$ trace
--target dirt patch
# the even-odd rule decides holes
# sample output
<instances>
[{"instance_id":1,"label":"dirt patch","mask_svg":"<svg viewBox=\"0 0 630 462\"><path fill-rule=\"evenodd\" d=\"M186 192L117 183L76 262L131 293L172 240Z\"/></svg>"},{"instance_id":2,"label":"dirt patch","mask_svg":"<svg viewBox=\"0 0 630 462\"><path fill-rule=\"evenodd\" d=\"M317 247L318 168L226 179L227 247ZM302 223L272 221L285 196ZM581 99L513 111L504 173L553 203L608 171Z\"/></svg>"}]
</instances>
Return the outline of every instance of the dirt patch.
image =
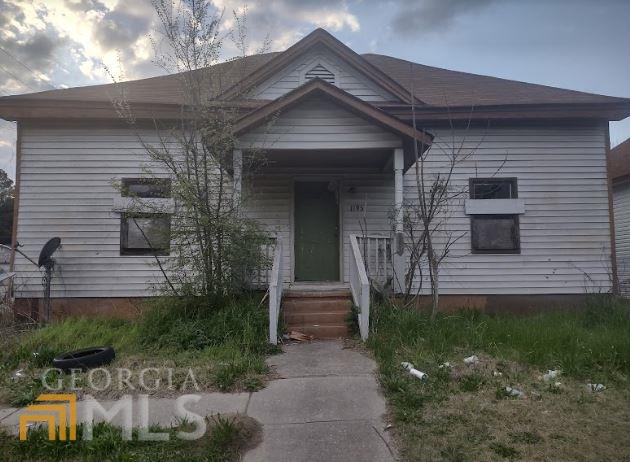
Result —
<instances>
[{"instance_id":1,"label":"dirt patch","mask_svg":"<svg viewBox=\"0 0 630 462\"><path fill-rule=\"evenodd\" d=\"M242 455L246 452L258 446L263 440L262 424L252 417L240 414L225 414L213 416L208 418L208 428L214 435L221 431L221 426L227 425L232 426L235 430L231 441L232 449Z\"/></svg>"},{"instance_id":2,"label":"dirt patch","mask_svg":"<svg viewBox=\"0 0 630 462\"><path fill-rule=\"evenodd\" d=\"M475 364L466 365L459 361L446 368L444 386L449 389L443 400L426 404L417 420L398 424L394 430L398 441L402 443L402 455L405 460L483 461L506 460L549 461L612 461L627 460L630 450L630 392L625 383L609 383L603 392L587 391L586 382L560 376L549 382L542 379L543 372L516 363L483 356ZM505 391L507 386L524 393L520 396L513 396Z\"/></svg>"}]
</instances>

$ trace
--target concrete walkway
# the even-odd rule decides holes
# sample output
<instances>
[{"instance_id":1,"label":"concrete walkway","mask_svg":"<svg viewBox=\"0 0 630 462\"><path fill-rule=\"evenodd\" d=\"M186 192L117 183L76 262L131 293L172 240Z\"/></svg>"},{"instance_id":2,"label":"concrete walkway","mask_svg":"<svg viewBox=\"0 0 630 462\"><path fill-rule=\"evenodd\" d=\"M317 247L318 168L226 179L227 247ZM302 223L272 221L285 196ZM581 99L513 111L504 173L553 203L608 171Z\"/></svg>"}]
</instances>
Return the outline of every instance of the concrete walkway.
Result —
<instances>
[{"instance_id":1,"label":"concrete walkway","mask_svg":"<svg viewBox=\"0 0 630 462\"><path fill-rule=\"evenodd\" d=\"M268 359L268 364L275 368L280 378L270 382L266 388L258 392L233 394L211 393L200 394L201 400L193 406L188 405L192 412L202 415L233 413L245 414L256 419L263 424L263 442L245 455L245 462L282 461L372 461L385 462L395 460L389 435L384 431L386 406L373 373L376 366L372 360L353 350L344 349L339 341L324 341L284 346L285 353ZM150 400L150 422L166 426L178 424L174 414L174 399L163 398ZM19 431L19 409L0 409L0 423L16 435ZM109 409L115 402L99 402L105 409ZM77 407L77 417L81 421L81 401ZM134 406L134 426L138 420L136 414L138 406Z\"/></svg>"},{"instance_id":2,"label":"concrete walkway","mask_svg":"<svg viewBox=\"0 0 630 462\"><path fill-rule=\"evenodd\" d=\"M355 351L343 349L341 343L336 341L328 341L285 346L285 353L268 359L268 363L275 367L281 379L270 382L267 388L253 394L246 413L263 424L263 442L244 457L245 462L264 461L394 461L388 436L384 431L385 423L383 419L386 409L384 398L379 394L378 385L373 373L376 366L372 360Z\"/></svg>"}]
</instances>

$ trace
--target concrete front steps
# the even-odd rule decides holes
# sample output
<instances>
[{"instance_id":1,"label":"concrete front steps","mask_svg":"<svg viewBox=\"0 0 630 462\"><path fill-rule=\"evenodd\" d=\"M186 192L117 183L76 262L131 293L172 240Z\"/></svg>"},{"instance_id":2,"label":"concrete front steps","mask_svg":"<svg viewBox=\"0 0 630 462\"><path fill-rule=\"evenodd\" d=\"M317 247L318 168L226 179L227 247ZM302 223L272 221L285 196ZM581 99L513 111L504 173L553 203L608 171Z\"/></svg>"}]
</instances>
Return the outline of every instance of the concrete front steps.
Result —
<instances>
[{"instance_id":1,"label":"concrete front steps","mask_svg":"<svg viewBox=\"0 0 630 462\"><path fill-rule=\"evenodd\" d=\"M348 337L347 319L352 307L351 291L346 286L339 284L299 284L292 286L283 293L282 304L283 319L287 331L297 331L308 335L312 335L317 339L328 339Z\"/></svg>"}]
</instances>

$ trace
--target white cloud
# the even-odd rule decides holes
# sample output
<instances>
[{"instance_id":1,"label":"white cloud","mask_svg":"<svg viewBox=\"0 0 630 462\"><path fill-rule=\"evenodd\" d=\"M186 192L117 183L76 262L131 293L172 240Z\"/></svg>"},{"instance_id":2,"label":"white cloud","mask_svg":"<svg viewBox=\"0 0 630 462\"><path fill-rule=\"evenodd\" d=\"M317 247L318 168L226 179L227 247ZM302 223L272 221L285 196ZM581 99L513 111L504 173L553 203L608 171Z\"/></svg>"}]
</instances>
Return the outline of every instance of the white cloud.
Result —
<instances>
[{"instance_id":1,"label":"white cloud","mask_svg":"<svg viewBox=\"0 0 630 462\"><path fill-rule=\"evenodd\" d=\"M357 17L345 11L328 11L322 12L316 11L314 12L306 12L301 15L303 20L324 28L330 29L334 31L339 31L347 27L353 32L360 30L360 25Z\"/></svg>"},{"instance_id":2,"label":"white cloud","mask_svg":"<svg viewBox=\"0 0 630 462\"><path fill-rule=\"evenodd\" d=\"M5 170L11 179L15 179L15 139L16 135L15 130L15 123L0 120L0 169Z\"/></svg>"},{"instance_id":3,"label":"white cloud","mask_svg":"<svg viewBox=\"0 0 630 462\"><path fill-rule=\"evenodd\" d=\"M271 46L274 51L286 49L315 27L322 27L334 32L339 32L346 29L352 32L360 31L360 22L358 17L350 11L346 1L330 0L275 0L252 2L240 0L211 0L220 11L224 11L224 28L234 28L233 11L241 14L245 12L248 28L248 38L252 49L256 49L255 44L260 44L268 35L271 42Z\"/></svg>"},{"instance_id":4,"label":"white cloud","mask_svg":"<svg viewBox=\"0 0 630 462\"><path fill-rule=\"evenodd\" d=\"M159 21L150 0L0 0L0 46L10 52L12 56L0 52L0 65L16 76L0 74L0 94L12 94L98 83L111 82L111 77L130 79L148 77L162 72L160 68L152 64L155 52L148 33L159 30ZM262 48L269 38L273 51L286 49L316 27L323 27L335 32L346 30L356 32L361 28L358 17L350 12L346 1L328 0L261 0L249 2L237 0L211 0L218 11L224 10L224 30L234 27L233 10L246 15L248 26L248 52L252 53ZM0 130L0 168L6 167L12 171L14 166L10 153L13 149L14 127L10 124L8 129ZM224 58L237 55L237 48L227 41L224 51Z\"/></svg>"}]
</instances>

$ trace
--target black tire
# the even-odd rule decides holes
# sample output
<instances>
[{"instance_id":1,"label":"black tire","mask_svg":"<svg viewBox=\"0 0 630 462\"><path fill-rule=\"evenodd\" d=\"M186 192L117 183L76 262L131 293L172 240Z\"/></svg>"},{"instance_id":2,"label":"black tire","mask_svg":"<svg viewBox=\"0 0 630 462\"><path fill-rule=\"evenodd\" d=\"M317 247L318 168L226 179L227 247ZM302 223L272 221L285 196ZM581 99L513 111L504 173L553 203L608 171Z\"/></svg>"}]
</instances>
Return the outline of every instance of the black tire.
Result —
<instances>
[{"instance_id":1,"label":"black tire","mask_svg":"<svg viewBox=\"0 0 630 462\"><path fill-rule=\"evenodd\" d=\"M53 359L53 367L68 373L72 369L79 369L84 370L97 367L103 365L108 364L115 359L115 352L112 346L97 346L68 352Z\"/></svg>"}]
</instances>

